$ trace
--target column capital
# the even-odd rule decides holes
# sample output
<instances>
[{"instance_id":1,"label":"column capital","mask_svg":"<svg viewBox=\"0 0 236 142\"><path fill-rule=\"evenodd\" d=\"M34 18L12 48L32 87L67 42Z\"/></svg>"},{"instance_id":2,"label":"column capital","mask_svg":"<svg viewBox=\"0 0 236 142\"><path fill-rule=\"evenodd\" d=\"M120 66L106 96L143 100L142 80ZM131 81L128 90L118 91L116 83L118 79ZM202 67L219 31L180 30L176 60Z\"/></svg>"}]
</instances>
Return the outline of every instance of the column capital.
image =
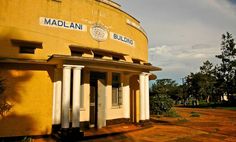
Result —
<instances>
[{"instance_id":1,"label":"column capital","mask_svg":"<svg viewBox=\"0 0 236 142\"><path fill-rule=\"evenodd\" d=\"M148 76L152 74L148 72L142 72L140 75Z\"/></svg>"},{"instance_id":2,"label":"column capital","mask_svg":"<svg viewBox=\"0 0 236 142\"><path fill-rule=\"evenodd\" d=\"M63 65L63 68L66 69L71 69L72 67L72 65Z\"/></svg>"},{"instance_id":3,"label":"column capital","mask_svg":"<svg viewBox=\"0 0 236 142\"><path fill-rule=\"evenodd\" d=\"M77 66L73 66L72 69L78 70L82 70L80 69L84 68L84 66L76 65Z\"/></svg>"},{"instance_id":4,"label":"column capital","mask_svg":"<svg viewBox=\"0 0 236 142\"><path fill-rule=\"evenodd\" d=\"M71 65L65 64L64 63L63 68L72 69L77 69L82 70L80 69L84 68L84 66L78 65Z\"/></svg>"}]
</instances>

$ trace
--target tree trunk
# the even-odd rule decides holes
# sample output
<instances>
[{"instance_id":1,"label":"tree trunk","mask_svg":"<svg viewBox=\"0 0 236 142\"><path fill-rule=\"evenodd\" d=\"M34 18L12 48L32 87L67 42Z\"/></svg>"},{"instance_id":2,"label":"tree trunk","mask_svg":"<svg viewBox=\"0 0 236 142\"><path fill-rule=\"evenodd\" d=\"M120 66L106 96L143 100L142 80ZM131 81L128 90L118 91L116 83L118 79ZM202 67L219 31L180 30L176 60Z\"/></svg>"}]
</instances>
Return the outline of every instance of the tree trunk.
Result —
<instances>
[{"instance_id":1,"label":"tree trunk","mask_svg":"<svg viewBox=\"0 0 236 142\"><path fill-rule=\"evenodd\" d=\"M208 100L210 100L210 96L208 94L206 101L208 105L210 101Z\"/></svg>"}]
</instances>

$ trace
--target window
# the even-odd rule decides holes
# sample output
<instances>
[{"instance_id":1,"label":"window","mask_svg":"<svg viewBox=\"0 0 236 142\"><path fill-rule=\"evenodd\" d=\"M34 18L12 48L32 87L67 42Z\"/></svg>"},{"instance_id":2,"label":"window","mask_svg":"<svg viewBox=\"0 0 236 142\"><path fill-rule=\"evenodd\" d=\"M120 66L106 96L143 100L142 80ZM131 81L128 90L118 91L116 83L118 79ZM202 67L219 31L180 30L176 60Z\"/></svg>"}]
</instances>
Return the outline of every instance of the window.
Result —
<instances>
[{"instance_id":1,"label":"window","mask_svg":"<svg viewBox=\"0 0 236 142\"><path fill-rule=\"evenodd\" d=\"M119 73L112 73L112 106L121 106L122 104L122 90L121 81L120 77L121 78Z\"/></svg>"},{"instance_id":2,"label":"window","mask_svg":"<svg viewBox=\"0 0 236 142\"><path fill-rule=\"evenodd\" d=\"M22 40L12 39L11 41L12 45L20 47L19 48L19 53L24 54L34 54L36 49L39 48L43 49L42 48L42 44L41 42L31 41L26 41Z\"/></svg>"},{"instance_id":3,"label":"window","mask_svg":"<svg viewBox=\"0 0 236 142\"><path fill-rule=\"evenodd\" d=\"M122 55L113 55L112 58L115 62L116 61L125 60L124 56Z\"/></svg>"},{"instance_id":4,"label":"window","mask_svg":"<svg viewBox=\"0 0 236 142\"><path fill-rule=\"evenodd\" d=\"M71 56L73 56L82 57L84 53L85 54L92 54L90 49L85 47L76 46L74 45L70 45L69 47L71 52Z\"/></svg>"},{"instance_id":5,"label":"window","mask_svg":"<svg viewBox=\"0 0 236 142\"><path fill-rule=\"evenodd\" d=\"M80 58L83 54L83 52L81 51L71 51L71 55L74 56L80 56Z\"/></svg>"},{"instance_id":6,"label":"window","mask_svg":"<svg viewBox=\"0 0 236 142\"><path fill-rule=\"evenodd\" d=\"M133 63L138 64L140 64L141 63L139 59L134 59L132 58Z\"/></svg>"},{"instance_id":7,"label":"window","mask_svg":"<svg viewBox=\"0 0 236 142\"><path fill-rule=\"evenodd\" d=\"M94 54L94 58L101 58L99 59L103 58L103 55L95 53Z\"/></svg>"},{"instance_id":8,"label":"window","mask_svg":"<svg viewBox=\"0 0 236 142\"><path fill-rule=\"evenodd\" d=\"M25 46L19 46L20 50L19 48L19 53L26 54L34 54L35 52L35 50L36 48L32 46L33 47Z\"/></svg>"}]
</instances>

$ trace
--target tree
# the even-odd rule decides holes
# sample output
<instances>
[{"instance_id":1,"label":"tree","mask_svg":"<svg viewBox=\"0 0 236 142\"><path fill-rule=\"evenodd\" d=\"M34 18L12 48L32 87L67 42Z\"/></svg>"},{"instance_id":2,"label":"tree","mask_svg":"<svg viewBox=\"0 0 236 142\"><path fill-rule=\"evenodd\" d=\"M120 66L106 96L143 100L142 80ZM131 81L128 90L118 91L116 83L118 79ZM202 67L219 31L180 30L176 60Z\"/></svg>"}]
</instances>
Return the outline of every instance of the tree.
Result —
<instances>
[{"instance_id":1,"label":"tree","mask_svg":"<svg viewBox=\"0 0 236 142\"><path fill-rule=\"evenodd\" d=\"M173 105L173 101L171 98L175 99L179 98L177 96L178 92L177 90L178 86L176 82L170 79L161 79L159 80L155 80L157 81L153 84L152 85L150 91L150 110L151 114L161 114L170 110Z\"/></svg>"},{"instance_id":2,"label":"tree","mask_svg":"<svg viewBox=\"0 0 236 142\"><path fill-rule=\"evenodd\" d=\"M236 51L235 42L231 34L227 32L227 33L222 35L221 51L222 51L220 55L217 55L215 56L221 60L221 62L220 66L217 66L216 69L217 69L216 72L218 79L218 81L221 80L223 81L221 85L223 87L224 91L227 95L228 99L229 98L231 94L235 93L236 81Z\"/></svg>"},{"instance_id":3,"label":"tree","mask_svg":"<svg viewBox=\"0 0 236 142\"><path fill-rule=\"evenodd\" d=\"M3 93L5 89L4 82L3 84L4 80L2 79L0 79L0 116L3 117L4 117L4 115L12 108L12 104L11 106L7 101L6 98Z\"/></svg>"},{"instance_id":4,"label":"tree","mask_svg":"<svg viewBox=\"0 0 236 142\"><path fill-rule=\"evenodd\" d=\"M201 74L199 73L192 73L186 77L186 83L185 81L186 87L186 91L189 97L193 98L194 102L193 100L193 105L197 105L200 103L198 103L201 98L200 89L201 88L200 84L199 80L200 82Z\"/></svg>"},{"instance_id":5,"label":"tree","mask_svg":"<svg viewBox=\"0 0 236 142\"><path fill-rule=\"evenodd\" d=\"M155 95L150 96L150 113L154 115L159 115L169 111L172 107L173 105L173 101L168 95L162 94L158 94L160 95L155 94Z\"/></svg>"},{"instance_id":6,"label":"tree","mask_svg":"<svg viewBox=\"0 0 236 142\"><path fill-rule=\"evenodd\" d=\"M160 80L156 80L156 82L152 85L150 93L151 92L158 94L165 94L167 95L174 100L178 100L179 98L178 94L177 96L178 92L178 85L174 80L168 79L158 79Z\"/></svg>"},{"instance_id":7,"label":"tree","mask_svg":"<svg viewBox=\"0 0 236 142\"><path fill-rule=\"evenodd\" d=\"M199 92L201 95L207 102L208 104L210 101L210 96L212 99L214 92L216 79L214 75L214 70L213 65L210 61L206 60L208 61L203 62L203 64L200 68L200 81L199 79L200 88Z\"/></svg>"}]
</instances>

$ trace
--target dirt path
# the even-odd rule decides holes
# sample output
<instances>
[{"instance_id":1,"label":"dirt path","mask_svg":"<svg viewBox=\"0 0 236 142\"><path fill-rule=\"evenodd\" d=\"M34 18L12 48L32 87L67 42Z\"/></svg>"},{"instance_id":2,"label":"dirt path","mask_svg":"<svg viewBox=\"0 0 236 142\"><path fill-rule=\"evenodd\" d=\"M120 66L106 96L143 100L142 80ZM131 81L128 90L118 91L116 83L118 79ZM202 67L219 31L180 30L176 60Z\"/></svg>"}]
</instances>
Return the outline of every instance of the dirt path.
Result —
<instances>
[{"instance_id":1,"label":"dirt path","mask_svg":"<svg viewBox=\"0 0 236 142\"><path fill-rule=\"evenodd\" d=\"M153 141L182 142L200 142L205 141L209 142L213 141L218 142L226 141L231 142L236 142L236 111L232 111L220 109L205 109L179 108L175 108L176 112L182 116L178 118L168 118L164 117L156 119L153 127L149 129L144 130L137 133L128 133L127 135L134 138L135 141ZM198 114L200 117L192 117L192 114Z\"/></svg>"},{"instance_id":2,"label":"dirt path","mask_svg":"<svg viewBox=\"0 0 236 142\"><path fill-rule=\"evenodd\" d=\"M236 111L225 110L221 109L208 109L186 108L178 108L174 108L181 117L176 118L162 117L158 118L154 117L152 123L152 127L146 128L141 127L136 125L130 125L124 124L114 125L103 128L98 131L91 131L85 132L86 138L85 142L147 142L236 142ZM56 140L48 139L37 139L33 142L53 142ZM192 117L193 115L199 117Z\"/></svg>"},{"instance_id":3,"label":"dirt path","mask_svg":"<svg viewBox=\"0 0 236 142\"><path fill-rule=\"evenodd\" d=\"M145 129L121 133L116 135L112 135L107 137L102 137L97 139L87 140L88 141L119 141L119 142L124 141L124 142L129 141L133 142L140 141L166 142L220 142L224 141L229 142L236 142L236 111L225 110L221 109L213 109L179 108L175 108L176 112L182 116L178 118L166 118L168 117L155 118L155 121L153 123L153 127ZM191 117L192 114L198 115L200 117ZM113 132L116 129L122 129L122 127L118 128L113 128Z\"/></svg>"}]
</instances>

